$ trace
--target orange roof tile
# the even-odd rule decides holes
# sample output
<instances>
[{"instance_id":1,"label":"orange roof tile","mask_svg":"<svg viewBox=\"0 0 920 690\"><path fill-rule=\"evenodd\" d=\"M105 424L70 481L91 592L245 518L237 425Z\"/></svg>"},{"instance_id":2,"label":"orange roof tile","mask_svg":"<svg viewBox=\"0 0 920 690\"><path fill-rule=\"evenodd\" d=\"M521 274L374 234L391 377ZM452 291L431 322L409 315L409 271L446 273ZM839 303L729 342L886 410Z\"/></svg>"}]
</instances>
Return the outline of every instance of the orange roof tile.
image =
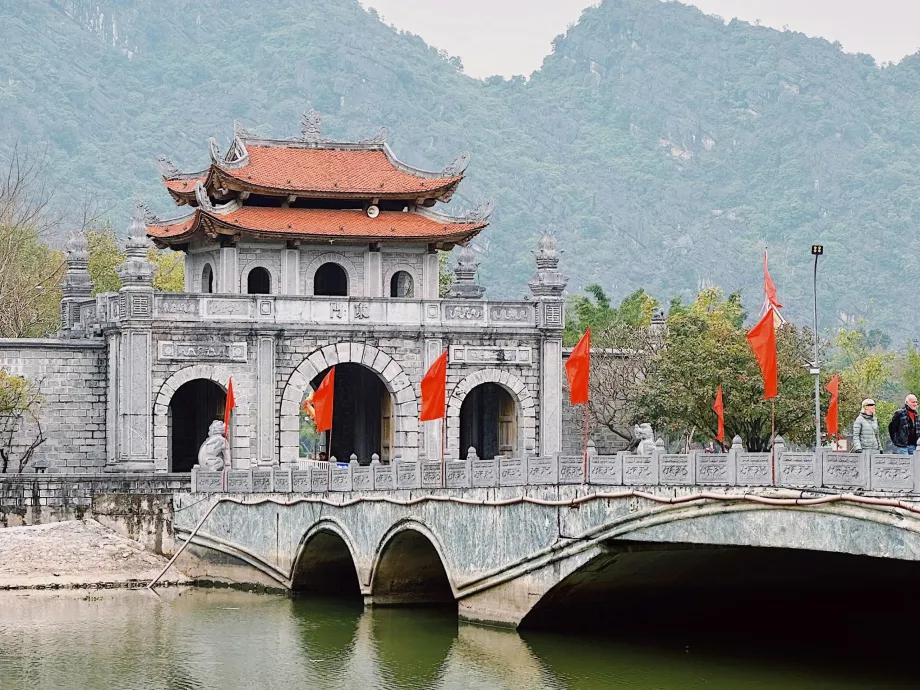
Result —
<instances>
[{"instance_id":1,"label":"orange roof tile","mask_svg":"<svg viewBox=\"0 0 920 690\"><path fill-rule=\"evenodd\" d=\"M221 174L255 186L290 191L384 195L396 193L414 195L434 192L458 183L463 177L429 178L421 177L396 169L383 150L348 150L270 147L248 145L249 164L237 170L220 170Z\"/></svg>"},{"instance_id":2,"label":"orange roof tile","mask_svg":"<svg viewBox=\"0 0 920 690\"><path fill-rule=\"evenodd\" d=\"M197 224L199 217L198 211L186 219L167 225L147 225L147 236L153 238L165 238L183 235L191 231Z\"/></svg>"},{"instance_id":3,"label":"orange roof tile","mask_svg":"<svg viewBox=\"0 0 920 690\"><path fill-rule=\"evenodd\" d=\"M201 181L203 184L207 177L207 172L202 175L183 179L164 180L164 183L168 190L173 192L194 194L196 183Z\"/></svg>"}]
</instances>

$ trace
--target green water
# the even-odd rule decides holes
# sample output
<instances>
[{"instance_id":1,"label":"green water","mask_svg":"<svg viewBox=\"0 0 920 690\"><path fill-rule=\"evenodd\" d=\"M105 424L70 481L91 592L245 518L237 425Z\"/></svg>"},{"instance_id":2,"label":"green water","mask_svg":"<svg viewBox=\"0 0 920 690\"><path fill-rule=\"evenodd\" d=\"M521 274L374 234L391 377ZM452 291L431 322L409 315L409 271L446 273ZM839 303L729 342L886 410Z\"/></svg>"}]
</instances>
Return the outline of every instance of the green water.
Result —
<instances>
[{"instance_id":1,"label":"green water","mask_svg":"<svg viewBox=\"0 0 920 690\"><path fill-rule=\"evenodd\" d=\"M780 663L768 646L745 655L724 655L659 644L631 644L607 637L519 633L458 623L455 616L432 610L362 609L360 605L221 590L164 589L157 594L144 591L114 591L88 594L67 592L0 592L0 689L9 690L52 688L57 690L227 688L457 689L478 688L631 688L692 689L918 687L916 682L881 681L874 675L872 659L843 668L834 664ZM790 641L806 646L834 631L808 625L790 631Z\"/></svg>"}]
</instances>

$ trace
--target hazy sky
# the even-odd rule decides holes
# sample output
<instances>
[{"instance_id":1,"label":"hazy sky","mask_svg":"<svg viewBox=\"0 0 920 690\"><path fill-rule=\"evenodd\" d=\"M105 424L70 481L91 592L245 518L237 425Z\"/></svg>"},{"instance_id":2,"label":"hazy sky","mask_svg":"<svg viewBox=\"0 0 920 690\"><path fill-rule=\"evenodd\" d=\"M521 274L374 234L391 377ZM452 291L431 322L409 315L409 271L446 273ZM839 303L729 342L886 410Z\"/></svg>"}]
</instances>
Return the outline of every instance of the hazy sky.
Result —
<instances>
[{"instance_id":1,"label":"hazy sky","mask_svg":"<svg viewBox=\"0 0 920 690\"><path fill-rule=\"evenodd\" d=\"M388 23L421 36L427 42L461 58L467 74L474 76L529 74L538 68L550 49L551 40L577 20L584 8L594 3L583 0L361 0L366 7L374 7ZM733 17L778 28L788 25L790 29L841 43L846 51L870 53L879 61L896 61L920 49L920 0L695 0L692 4L709 14L718 14L727 20Z\"/></svg>"}]
</instances>

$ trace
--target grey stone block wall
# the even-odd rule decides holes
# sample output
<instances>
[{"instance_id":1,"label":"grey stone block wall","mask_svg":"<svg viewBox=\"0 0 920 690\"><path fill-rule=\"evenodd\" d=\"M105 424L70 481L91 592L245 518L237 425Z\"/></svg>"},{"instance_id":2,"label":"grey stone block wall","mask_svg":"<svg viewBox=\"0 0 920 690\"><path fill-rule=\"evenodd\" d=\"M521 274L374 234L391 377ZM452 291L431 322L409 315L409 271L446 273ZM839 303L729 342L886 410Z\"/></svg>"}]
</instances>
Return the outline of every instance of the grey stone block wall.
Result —
<instances>
[{"instance_id":1,"label":"grey stone block wall","mask_svg":"<svg viewBox=\"0 0 920 690\"><path fill-rule=\"evenodd\" d=\"M107 357L102 340L2 339L0 343L0 367L12 374L25 377L40 387L42 398L39 408L39 418L46 441L37 449L32 461L43 461L66 473L79 474L98 472L106 463L106 431ZM33 423L25 422L14 437L14 452L20 451L32 442L37 430Z\"/></svg>"}]
</instances>

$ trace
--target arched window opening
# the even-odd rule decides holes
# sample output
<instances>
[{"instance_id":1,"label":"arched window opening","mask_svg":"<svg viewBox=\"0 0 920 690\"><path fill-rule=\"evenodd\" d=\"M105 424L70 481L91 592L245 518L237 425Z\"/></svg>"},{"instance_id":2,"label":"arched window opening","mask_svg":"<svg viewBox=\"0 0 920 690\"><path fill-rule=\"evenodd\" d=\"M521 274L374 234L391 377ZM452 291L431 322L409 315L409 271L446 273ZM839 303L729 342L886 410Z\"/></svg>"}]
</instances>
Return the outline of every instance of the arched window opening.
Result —
<instances>
[{"instance_id":1,"label":"arched window opening","mask_svg":"<svg viewBox=\"0 0 920 690\"><path fill-rule=\"evenodd\" d=\"M210 263L206 263L203 269L201 283L201 292L210 294L214 292L214 280L213 271Z\"/></svg>"},{"instance_id":2,"label":"arched window opening","mask_svg":"<svg viewBox=\"0 0 920 690\"><path fill-rule=\"evenodd\" d=\"M271 278L268 270L262 267L255 267L249 272L247 280L247 294L271 294Z\"/></svg>"},{"instance_id":3,"label":"arched window opening","mask_svg":"<svg viewBox=\"0 0 920 690\"><path fill-rule=\"evenodd\" d=\"M390 296L396 298L412 298L414 295L414 283L411 274L405 271L398 271L393 274L390 283Z\"/></svg>"},{"instance_id":4,"label":"arched window opening","mask_svg":"<svg viewBox=\"0 0 920 690\"><path fill-rule=\"evenodd\" d=\"M485 383L473 388L465 398L460 410L460 459L466 459L470 447L475 448L478 458L490 459L500 455L513 456L517 442L517 412L515 400L502 386L494 383Z\"/></svg>"},{"instance_id":5,"label":"arched window opening","mask_svg":"<svg viewBox=\"0 0 920 690\"><path fill-rule=\"evenodd\" d=\"M197 455L200 447L207 437L208 428L213 421L223 419L226 395L225 391L216 383L207 379L195 379L184 384L173 394L168 411L169 464L171 472L189 472L197 462Z\"/></svg>"},{"instance_id":6,"label":"arched window opening","mask_svg":"<svg viewBox=\"0 0 920 690\"><path fill-rule=\"evenodd\" d=\"M348 292L348 280L346 272L343 267L334 262L328 262L319 267L314 276L314 296L347 296Z\"/></svg>"}]
</instances>

